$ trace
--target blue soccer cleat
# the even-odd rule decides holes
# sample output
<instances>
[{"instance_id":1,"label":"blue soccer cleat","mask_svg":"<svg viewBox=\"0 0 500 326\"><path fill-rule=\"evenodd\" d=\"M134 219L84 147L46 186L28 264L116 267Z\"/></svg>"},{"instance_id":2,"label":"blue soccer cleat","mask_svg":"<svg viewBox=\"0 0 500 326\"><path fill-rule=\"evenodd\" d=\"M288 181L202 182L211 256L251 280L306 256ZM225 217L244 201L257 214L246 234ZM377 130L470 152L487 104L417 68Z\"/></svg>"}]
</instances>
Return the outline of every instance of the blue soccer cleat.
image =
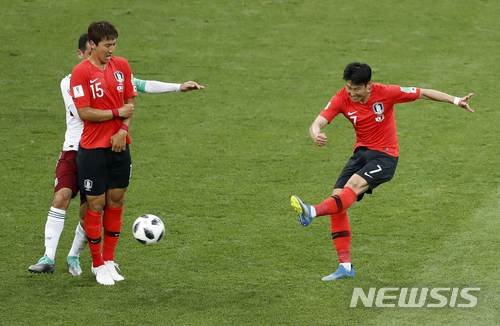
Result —
<instances>
[{"instance_id":1,"label":"blue soccer cleat","mask_svg":"<svg viewBox=\"0 0 500 326\"><path fill-rule=\"evenodd\" d=\"M312 222L313 218L312 216L311 218L311 206L307 205L304 204L297 196L293 195L291 198L291 205L298 214L299 222L302 226L307 226Z\"/></svg>"},{"instance_id":2,"label":"blue soccer cleat","mask_svg":"<svg viewBox=\"0 0 500 326\"><path fill-rule=\"evenodd\" d=\"M334 273L329 275L322 278L322 281L330 281L345 278L354 277L355 275L354 269L353 268L351 264L351 269L352 270L348 271L343 267L345 266L340 265L340 266Z\"/></svg>"}]
</instances>

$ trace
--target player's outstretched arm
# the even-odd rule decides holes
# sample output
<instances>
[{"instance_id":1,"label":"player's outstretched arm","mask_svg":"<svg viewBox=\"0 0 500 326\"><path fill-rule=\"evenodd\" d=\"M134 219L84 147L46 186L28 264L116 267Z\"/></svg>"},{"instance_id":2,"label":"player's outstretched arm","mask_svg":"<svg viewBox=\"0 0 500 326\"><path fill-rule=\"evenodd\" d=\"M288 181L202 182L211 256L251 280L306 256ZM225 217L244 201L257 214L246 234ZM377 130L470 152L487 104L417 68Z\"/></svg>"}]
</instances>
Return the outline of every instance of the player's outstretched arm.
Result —
<instances>
[{"instance_id":1,"label":"player's outstretched arm","mask_svg":"<svg viewBox=\"0 0 500 326\"><path fill-rule=\"evenodd\" d=\"M323 146L327 143L327 138L326 134L321 132L322 128L328 124L328 120L321 116L318 116L310 127L309 131L311 138L315 141L318 146Z\"/></svg>"},{"instance_id":2,"label":"player's outstretched arm","mask_svg":"<svg viewBox=\"0 0 500 326\"><path fill-rule=\"evenodd\" d=\"M457 105L467 110L472 113L474 113L474 110L470 108L469 104L467 102L473 95L473 93L461 98L457 97L438 91L430 89L421 89L419 99L423 99L451 103Z\"/></svg>"},{"instance_id":3,"label":"player's outstretched arm","mask_svg":"<svg viewBox=\"0 0 500 326\"><path fill-rule=\"evenodd\" d=\"M138 92L142 93L146 93L157 94L169 92L187 92L193 90L199 89L203 89L204 87L192 81L189 81L182 84L176 83L169 83L151 80L141 80L133 77L133 84L136 85Z\"/></svg>"}]
</instances>

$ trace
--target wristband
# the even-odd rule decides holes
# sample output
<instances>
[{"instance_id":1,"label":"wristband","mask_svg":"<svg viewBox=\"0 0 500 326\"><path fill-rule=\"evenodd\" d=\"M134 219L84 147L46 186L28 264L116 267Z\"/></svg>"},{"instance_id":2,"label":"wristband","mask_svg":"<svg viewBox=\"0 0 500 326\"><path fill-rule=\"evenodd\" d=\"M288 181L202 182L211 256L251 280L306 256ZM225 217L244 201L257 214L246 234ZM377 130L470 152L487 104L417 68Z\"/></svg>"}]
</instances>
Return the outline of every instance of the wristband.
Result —
<instances>
[{"instance_id":1,"label":"wristband","mask_svg":"<svg viewBox=\"0 0 500 326\"><path fill-rule=\"evenodd\" d=\"M127 132L128 133L129 128L130 127L125 124L122 124L120 128L121 129Z\"/></svg>"},{"instance_id":2,"label":"wristband","mask_svg":"<svg viewBox=\"0 0 500 326\"><path fill-rule=\"evenodd\" d=\"M453 103L458 106L459 106L461 99L458 97L456 97L455 96L454 101Z\"/></svg>"},{"instance_id":3,"label":"wristband","mask_svg":"<svg viewBox=\"0 0 500 326\"><path fill-rule=\"evenodd\" d=\"M119 117L119 110L117 109L113 109L111 110L112 112L113 118L115 118Z\"/></svg>"}]
</instances>

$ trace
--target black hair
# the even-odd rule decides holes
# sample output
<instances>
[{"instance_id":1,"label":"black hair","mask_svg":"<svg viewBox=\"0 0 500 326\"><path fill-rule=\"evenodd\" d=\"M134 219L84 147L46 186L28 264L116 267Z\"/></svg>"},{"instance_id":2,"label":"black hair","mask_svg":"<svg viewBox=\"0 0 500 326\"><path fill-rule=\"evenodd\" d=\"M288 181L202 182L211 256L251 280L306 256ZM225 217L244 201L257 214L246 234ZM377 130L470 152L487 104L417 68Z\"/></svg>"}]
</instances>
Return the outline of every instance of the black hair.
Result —
<instances>
[{"instance_id":1,"label":"black hair","mask_svg":"<svg viewBox=\"0 0 500 326\"><path fill-rule=\"evenodd\" d=\"M89 34L85 33L81 35L78 42L78 49L82 51L84 53L87 48L88 39L88 35Z\"/></svg>"},{"instance_id":2,"label":"black hair","mask_svg":"<svg viewBox=\"0 0 500 326\"><path fill-rule=\"evenodd\" d=\"M372 71L370 67L366 63L352 62L346 66L344 71L343 78L346 82L349 81L354 85L367 85L371 81Z\"/></svg>"},{"instance_id":3,"label":"black hair","mask_svg":"<svg viewBox=\"0 0 500 326\"><path fill-rule=\"evenodd\" d=\"M89 26L88 31L88 37L89 41L93 41L97 47L100 41L105 40L110 40L118 38L118 33L115 27L110 23L106 21L101 21L99 22L94 22Z\"/></svg>"}]
</instances>

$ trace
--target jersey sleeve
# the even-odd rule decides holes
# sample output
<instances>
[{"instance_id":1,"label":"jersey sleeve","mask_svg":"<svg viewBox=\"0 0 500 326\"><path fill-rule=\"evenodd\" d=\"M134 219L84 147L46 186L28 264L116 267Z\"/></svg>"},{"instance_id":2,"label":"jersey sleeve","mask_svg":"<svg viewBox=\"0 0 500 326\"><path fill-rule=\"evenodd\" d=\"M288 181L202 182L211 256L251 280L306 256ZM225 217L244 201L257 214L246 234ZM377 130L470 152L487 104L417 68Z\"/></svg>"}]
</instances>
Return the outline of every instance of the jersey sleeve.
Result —
<instances>
[{"instance_id":1,"label":"jersey sleeve","mask_svg":"<svg viewBox=\"0 0 500 326\"><path fill-rule=\"evenodd\" d=\"M420 88L414 87L404 87L393 85L386 85L387 89L394 103L402 103L414 101L418 99L420 95Z\"/></svg>"},{"instance_id":2,"label":"jersey sleeve","mask_svg":"<svg viewBox=\"0 0 500 326\"><path fill-rule=\"evenodd\" d=\"M73 70L70 85L70 94L72 98L76 108L91 107L91 101L89 83L89 76L87 72L84 68L82 64L78 64Z\"/></svg>"},{"instance_id":3,"label":"jersey sleeve","mask_svg":"<svg viewBox=\"0 0 500 326\"><path fill-rule=\"evenodd\" d=\"M136 86L138 94L139 93L145 93L146 82L145 80L141 80L136 78L132 75L132 84Z\"/></svg>"},{"instance_id":4,"label":"jersey sleeve","mask_svg":"<svg viewBox=\"0 0 500 326\"><path fill-rule=\"evenodd\" d=\"M80 116L79 118L78 112L74 104L73 99L70 93L70 81L71 75L68 76L62 79L60 86L61 87L61 91L66 109L70 111L74 118L80 121L81 121Z\"/></svg>"},{"instance_id":5,"label":"jersey sleeve","mask_svg":"<svg viewBox=\"0 0 500 326\"><path fill-rule=\"evenodd\" d=\"M319 115L320 116L324 117L328 122L329 124L341 111L342 106L341 103L342 101L339 94L337 93L329 102L327 105Z\"/></svg>"},{"instance_id":6,"label":"jersey sleeve","mask_svg":"<svg viewBox=\"0 0 500 326\"><path fill-rule=\"evenodd\" d=\"M137 87L133 82L133 77L131 69L129 63L124 58L123 61L123 67L125 78L125 82L124 99L128 99L134 97L138 95L137 88Z\"/></svg>"}]
</instances>

